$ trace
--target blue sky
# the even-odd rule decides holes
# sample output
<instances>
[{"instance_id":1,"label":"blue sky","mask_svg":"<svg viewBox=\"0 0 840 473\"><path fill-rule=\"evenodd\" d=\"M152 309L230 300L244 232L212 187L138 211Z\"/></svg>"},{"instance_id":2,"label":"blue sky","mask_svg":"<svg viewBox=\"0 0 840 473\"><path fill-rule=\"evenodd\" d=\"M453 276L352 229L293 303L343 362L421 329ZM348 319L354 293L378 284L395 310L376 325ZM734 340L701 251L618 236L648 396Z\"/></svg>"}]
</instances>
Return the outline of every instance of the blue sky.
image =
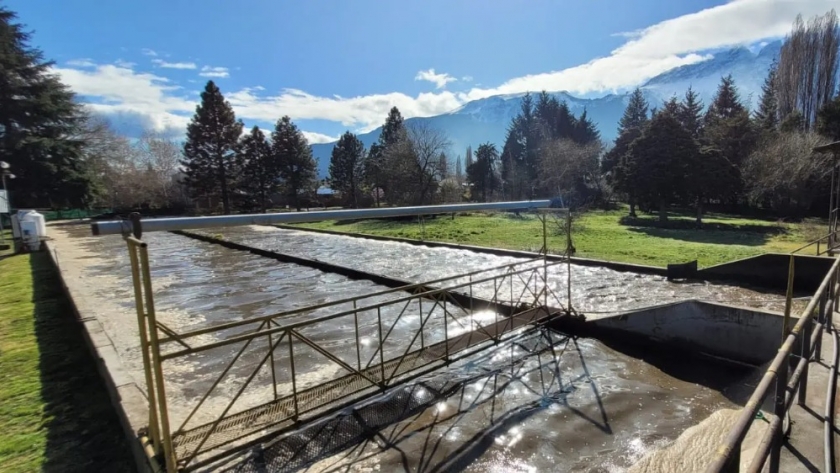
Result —
<instances>
[{"instance_id":1,"label":"blue sky","mask_svg":"<svg viewBox=\"0 0 840 473\"><path fill-rule=\"evenodd\" d=\"M625 90L673 67L705 60L709 51L784 35L798 12L808 17L829 10L837 0L583 0L477 1L439 0L387 2L383 0L326 1L145 0L141 2L89 0L6 0L2 3L19 14L19 20L34 31L33 43L56 62L56 72L97 111L110 116L124 129L183 130L207 78L215 80L246 124L267 126L286 113L315 141L326 141L347 129L364 132L381 124L389 108L396 104L407 117L442 114L472 100L497 94L542 90L568 90L574 94L590 96Z\"/></svg>"}]
</instances>

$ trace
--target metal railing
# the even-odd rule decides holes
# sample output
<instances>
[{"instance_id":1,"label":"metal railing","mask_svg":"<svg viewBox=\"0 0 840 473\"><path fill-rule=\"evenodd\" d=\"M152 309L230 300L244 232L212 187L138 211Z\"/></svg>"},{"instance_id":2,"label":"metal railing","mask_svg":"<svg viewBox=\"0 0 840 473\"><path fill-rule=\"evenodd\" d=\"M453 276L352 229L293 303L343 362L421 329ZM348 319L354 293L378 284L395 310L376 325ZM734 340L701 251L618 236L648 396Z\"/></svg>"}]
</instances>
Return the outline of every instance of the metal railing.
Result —
<instances>
[{"instance_id":1,"label":"metal railing","mask_svg":"<svg viewBox=\"0 0 840 473\"><path fill-rule=\"evenodd\" d=\"M781 450L784 440L782 429L783 419L787 416L795 397L800 406L805 406L809 363L815 352L819 353L823 328L832 326L832 315L837 305L838 293L838 278L840 274L840 259L836 259L792 329L788 330L793 296L794 268L794 257L791 253L788 277L788 285L783 326L783 342L778 352L742 411L738 419L707 469L707 473L739 472L741 462L741 446L757 414L773 387L773 412L775 416L770 422L748 468L748 472L761 472L769 457L769 472L774 473L779 471ZM801 348L798 354L792 352L798 340ZM789 373L791 362L798 360L793 372Z\"/></svg>"},{"instance_id":2,"label":"metal railing","mask_svg":"<svg viewBox=\"0 0 840 473\"><path fill-rule=\"evenodd\" d=\"M486 345L499 342L502 336L523 326L543 322L556 314L573 314L569 300L560 301L549 281L550 270L569 261L550 262L544 257L275 314L203 327L179 333L156 319L147 245L137 238L127 237L135 294L143 364L149 403L149 438L168 471L190 470L219 460L269 436L379 392L402 381L424 374ZM191 378L171 374L186 371L178 367L202 374ZM182 395L175 400L172 396L175 391Z\"/></svg>"},{"instance_id":3,"label":"metal railing","mask_svg":"<svg viewBox=\"0 0 840 473\"><path fill-rule=\"evenodd\" d=\"M836 246L838 232L836 229L829 233L809 242L802 246L792 251L791 254L796 254L801 252L806 249L816 246L816 250L815 255L819 256L824 254L828 254L837 249L837 244ZM821 246L825 242L824 247L824 251L821 250Z\"/></svg>"}]
</instances>

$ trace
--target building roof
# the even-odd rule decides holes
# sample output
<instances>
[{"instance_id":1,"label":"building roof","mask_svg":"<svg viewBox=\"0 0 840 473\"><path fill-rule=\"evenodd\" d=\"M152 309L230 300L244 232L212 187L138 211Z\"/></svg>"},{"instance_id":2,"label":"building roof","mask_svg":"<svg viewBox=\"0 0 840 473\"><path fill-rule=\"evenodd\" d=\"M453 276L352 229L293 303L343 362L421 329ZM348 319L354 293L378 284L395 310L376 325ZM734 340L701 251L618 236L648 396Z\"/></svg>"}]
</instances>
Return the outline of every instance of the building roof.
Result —
<instances>
[{"instance_id":1,"label":"building roof","mask_svg":"<svg viewBox=\"0 0 840 473\"><path fill-rule=\"evenodd\" d=\"M835 141L835 142L820 146L814 148L813 151L816 152L829 152L840 153L840 141Z\"/></svg>"}]
</instances>

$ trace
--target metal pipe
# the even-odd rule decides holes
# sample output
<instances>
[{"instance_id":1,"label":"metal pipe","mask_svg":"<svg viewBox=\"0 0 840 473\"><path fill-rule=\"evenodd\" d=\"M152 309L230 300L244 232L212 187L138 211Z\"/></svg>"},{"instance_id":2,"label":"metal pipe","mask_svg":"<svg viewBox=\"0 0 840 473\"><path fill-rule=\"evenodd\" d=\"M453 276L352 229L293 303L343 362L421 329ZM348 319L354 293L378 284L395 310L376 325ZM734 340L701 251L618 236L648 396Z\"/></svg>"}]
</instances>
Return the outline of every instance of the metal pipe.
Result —
<instances>
[{"instance_id":1,"label":"metal pipe","mask_svg":"<svg viewBox=\"0 0 840 473\"><path fill-rule=\"evenodd\" d=\"M835 473L834 452L834 414L834 401L836 385L838 356L838 339L836 331L831 325L828 328L831 334L833 342L833 350L831 370L830 370L826 396L824 418L824 455L825 467L824 471L827 473Z\"/></svg>"},{"instance_id":2,"label":"metal pipe","mask_svg":"<svg viewBox=\"0 0 840 473\"><path fill-rule=\"evenodd\" d=\"M551 207L551 200L535 200L531 201L498 202L385 208L338 210L307 212L292 212L268 214L256 214L217 216L144 219L139 221L143 233L149 232L250 225L264 225L312 222L326 220L363 219L428 215L432 214L494 210L521 210ZM91 231L94 236L126 233L134 231L134 223L125 221L91 222Z\"/></svg>"},{"instance_id":3,"label":"metal pipe","mask_svg":"<svg viewBox=\"0 0 840 473\"><path fill-rule=\"evenodd\" d=\"M761 473L762 470L770 451L770 449L773 444L773 440L781 428L782 422L780 418L776 417L770 422L765 433L762 437L761 441L748 468L748 473ZM738 467L733 471L739 471Z\"/></svg>"}]
</instances>

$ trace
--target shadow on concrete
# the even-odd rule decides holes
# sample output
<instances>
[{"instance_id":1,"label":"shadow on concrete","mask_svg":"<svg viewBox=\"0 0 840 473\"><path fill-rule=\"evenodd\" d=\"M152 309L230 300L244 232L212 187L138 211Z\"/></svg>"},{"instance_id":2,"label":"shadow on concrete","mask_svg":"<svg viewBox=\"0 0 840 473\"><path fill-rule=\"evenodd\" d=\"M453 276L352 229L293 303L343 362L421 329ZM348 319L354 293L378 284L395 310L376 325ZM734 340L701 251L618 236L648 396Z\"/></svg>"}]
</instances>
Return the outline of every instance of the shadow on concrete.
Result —
<instances>
[{"instance_id":1,"label":"shadow on concrete","mask_svg":"<svg viewBox=\"0 0 840 473\"><path fill-rule=\"evenodd\" d=\"M48 431L43 472L134 472L135 468L132 455L104 384L97 371L95 363L83 337L81 323L73 316L74 312L62 289L60 279L47 254L40 252L30 255L30 265L33 284L34 322L38 348L42 401L44 405L43 426Z\"/></svg>"}]
</instances>

